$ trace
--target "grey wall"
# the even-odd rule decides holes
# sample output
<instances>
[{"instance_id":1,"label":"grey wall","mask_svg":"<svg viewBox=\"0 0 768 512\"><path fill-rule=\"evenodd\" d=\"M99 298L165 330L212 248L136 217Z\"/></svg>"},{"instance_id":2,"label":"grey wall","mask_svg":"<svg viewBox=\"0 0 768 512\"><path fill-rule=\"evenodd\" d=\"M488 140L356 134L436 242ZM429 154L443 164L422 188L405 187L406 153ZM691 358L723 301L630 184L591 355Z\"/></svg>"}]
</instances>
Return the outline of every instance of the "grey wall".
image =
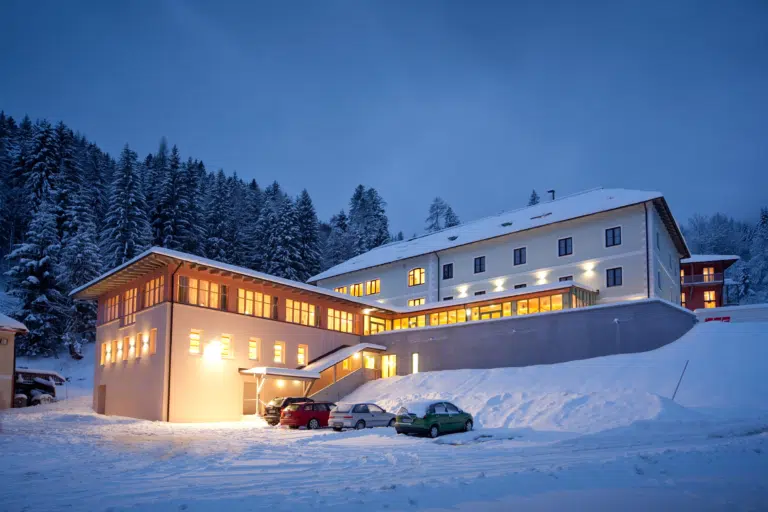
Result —
<instances>
[{"instance_id":1,"label":"grey wall","mask_svg":"<svg viewBox=\"0 0 768 512\"><path fill-rule=\"evenodd\" d=\"M621 303L557 312L432 328L395 331L363 337L362 341L380 344L387 347L387 353L397 355L397 375L410 375L412 353L418 353L420 372L472 368L514 367L555 363L614 354L649 351L670 343L692 328L696 321L692 313L657 299Z\"/></svg>"}]
</instances>

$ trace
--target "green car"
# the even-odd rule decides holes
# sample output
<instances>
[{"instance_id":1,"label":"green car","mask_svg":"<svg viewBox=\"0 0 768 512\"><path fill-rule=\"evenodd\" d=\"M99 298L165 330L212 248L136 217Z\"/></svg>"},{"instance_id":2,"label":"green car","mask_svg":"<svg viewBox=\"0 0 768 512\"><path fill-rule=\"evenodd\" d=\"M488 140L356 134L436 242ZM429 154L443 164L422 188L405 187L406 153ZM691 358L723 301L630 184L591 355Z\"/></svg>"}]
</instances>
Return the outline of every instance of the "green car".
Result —
<instances>
[{"instance_id":1,"label":"green car","mask_svg":"<svg viewBox=\"0 0 768 512\"><path fill-rule=\"evenodd\" d=\"M473 419L471 415L449 402L441 401L421 401L404 404L397 412L396 417L395 428L398 434L414 434L429 435L432 439L447 433L471 431L473 427Z\"/></svg>"}]
</instances>

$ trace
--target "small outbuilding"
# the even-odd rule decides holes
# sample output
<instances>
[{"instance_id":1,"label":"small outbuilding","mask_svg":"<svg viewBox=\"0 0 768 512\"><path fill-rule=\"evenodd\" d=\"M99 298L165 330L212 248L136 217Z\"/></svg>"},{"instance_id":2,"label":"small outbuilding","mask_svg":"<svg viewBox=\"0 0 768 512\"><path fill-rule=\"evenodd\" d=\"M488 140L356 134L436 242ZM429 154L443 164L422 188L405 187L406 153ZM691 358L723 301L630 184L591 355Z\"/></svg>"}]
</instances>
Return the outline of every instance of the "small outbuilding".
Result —
<instances>
[{"instance_id":1,"label":"small outbuilding","mask_svg":"<svg viewBox=\"0 0 768 512\"><path fill-rule=\"evenodd\" d=\"M15 335L28 332L27 328L20 322L0 313L0 410L12 407L14 396L14 391L15 381L14 377L15 363Z\"/></svg>"}]
</instances>

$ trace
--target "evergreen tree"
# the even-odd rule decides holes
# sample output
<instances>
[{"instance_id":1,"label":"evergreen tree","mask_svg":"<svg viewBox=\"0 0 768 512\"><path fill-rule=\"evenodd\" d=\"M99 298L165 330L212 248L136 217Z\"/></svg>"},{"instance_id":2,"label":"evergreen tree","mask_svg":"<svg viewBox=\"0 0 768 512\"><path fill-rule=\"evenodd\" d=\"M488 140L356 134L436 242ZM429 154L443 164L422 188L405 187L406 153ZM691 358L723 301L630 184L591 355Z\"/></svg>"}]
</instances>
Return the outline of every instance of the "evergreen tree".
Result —
<instances>
[{"instance_id":1,"label":"evergreen tree","mask_svg":"<svg viewBox=\"0 0 768 512\"><path fill-rule=\"evenodd\" d=\"M226 238L229 242L228 261L233 264L241 266L247 266L250 260L250 255L248 249L247 236L245 227L241 221L241 217L240 212L244 211L246 207L246 184L239 178L236 172L232 176L227 179L228 196L229 200L225 204L221 205L222 214L226 220Z\"/></svg>"},{"instance_id":2,"label":"evergreen tree","mask_svg":"<svg viewBox=\"0 0 768 512\"><path fill-rule=\"evenodd\" d=\"M534 188L529 198L528 206L532 206L540 203L540 198Z\"/></svg>"},{"instance_id":3,"label":"evergreen tree","mask_svg":"<svg viewBox=\"0 0 768 512\"><path fill-rule=\"evenodd\" d=\"M33 203L30 199L27 184L27 179L30 172L32 161L32 151L34 139L34 127L29 117L25 116L16 131L16 136L10 147L12 161L10 173L8 179L9 189L5 203L6 211L2 218L7 225L8 235L8 245L9 251L18 243L23 241L33 210Z\"/></svg>"},{"instance_id":4,"label":"evergreen tree","mask_svg":"<svg viewBox=\"0 0 768 512\"><path fill-rule=\"evenodd\" d=\"M751 298L753 302L764 302L768 301L768 208L762 208L759 220L752 237L750 251L751 257L749 264L751 272L749 283L755 293Z\"/></svg>"},{"instance_id":5,"label":"evergreen tree","mask_svg":"<svg viewBox=\"0 0 768 512\"><path fill-rule=\"evenodd\" d=\"M445 227L447 228L456 226L460 224L459 216L457 216L449 205L447 205L446 210L444 215L445 223Z\"/></svg>"},{"instance_id":6,"label":"evergreen tree","mask_svg":"<svg viewBox=\"0 0 768 512\"><path fill-rule=\"evenodd\" d=\"M61 347L61 335L64 323L63 304L64 300L56 279L56 266L58 261L60 248L57 232L56 214L49 195L45 192L40 198L40 203L28 229L25 242L20 245L7 257L16 264L6 273L10 278L9 288L11 294L19 300L19 306L11 315L25 324L29 330L28 334L19 335L16 340L16 349L20 355L55 355Z\"/></svg>"},{"instance_id":7,"label":"evergreen tree","mask_svg":"<svg viewBox=\"0 0 768 512\"><path fill-rule=\"evenodd\" d=\"M445 214L448 205L439 197L435 197L429 208L429 213L426 222L426 233L435 232L440 230L443 228L442 224L442 220Z\"/></svg>"},{"instance_id":8,"label":"evergreen tree","mask_svg":"<svg viewBox=\"0 0 768 512\"><path fill-rule=\"evenodd\" d=\"M404 235L402 231L400 231L393 237L393 241L403 241L404 239Z\"/></svg>"},{"instance_id":9,"label":"evergreen tree","mask_svg":"<svg viewBox=\"0 0 768 512\"><path fill-rule=\"evenodd\" d=\"M224 262L229 263L228 256L230 252L229 243L227 236L229 225L232 220L227 218L227 209L223 207L229 204L229 190L226 177L223 170L219 170L209 181L208 194L205 211L206 230L205 249L207 257Z\"/></svg>"},{"instance_id":10,"label":"evergreen tree","mask_svg":"<svg viewBox=\"0 0 768 512\"><path fill-rule=\"evenodd\" d=\"M390 238L388 220L385 210L386 203L374 188L365 189L361 184L357 186L350 201L349 230L352 245L353 255L361 254L388 242Z\"/></svg>"},{"instance_id":11,"label":"evergreen tree","mask_svg":"<svg viewBox=\"0 0 768 512\"><path fill-rule=\"evenodd\" d=\"M59 153L53 129L49 122L43 119L35 128L35 134L32 146L31 160L26 178L27 186L34 209L38 207L44 196L50 196L53 191L53 185L59 166L57 159Z\"/></svg>"},{"instance_id":12,"label":"evergreen tree","mask_svg":"<svg viewBox=\"0 0 768 512\"><path fill-rule=\"evenodd\" d=\"M269 232L269 238L265 240L265 249L262 263L262 271L271 275L299 281L306 272L303 263L300 259L300 249L299 233L295 208L289 198L281 201L276 209L270 208L265 218L274 226Z\"/></svg>"},{"instance_id":13,"label":"evergreen tree","mask_svg":"<svg viewBox=\"0 0 768 512\"><path fill-rule=\"evenodd\" d=\"M189 206L190 194L185 185L178 148L174 145L171 150L167 168L164 174L158 199L155 219L156 227L162 225L162 235L161 246L175 250L181 250L184 240L188 240L192 236L189 221Z\"/></svg>"},{"instance_id":14,"label":"evergreen tree","mask_svg":"<svg viewBox=\"0 0 768 512\"><path fill-rule=\"evenodd\" d=\"M147 216L147 209L146 204L137 170L137 156L126 143L116 170L111 189L109 210L107 214L103 236L103 242L106 268L112 268L120 265L138 255L150 245L151 234Z\"/></svg>"},{"instance_id":15,"label":"evergreen tree","mask_svg":"<svg viewBox=\"0 0 768 512\"><path fill-rule=\"evenodd\" d=\"M331 230L324 247L322 264L323 270L330 268L347 260L352 257L350 238L350 234L348 231L348 219L343 209L337 214L331 217L330 224Z\"/></svg>"},{"instance_id":16,"label":"evergreen tree","mask_svg":"<svg viewBox=\"0 0 768 512\"><path fill-rule=\"evenodd\" d=\"M83 184L83 171L80 158L76 153L77 149L74 133L61 121L55 128L55 145L58 152L56 159L58 163L58 169L56 173L54 185L55 193L54 199L57 213L57 225L59 236L63 244L66 244L67 232L74 229L72 225L76 198L80 195Z\"/></svg>"},{"instance_id":17,"label":"evergreen tree","mask_svg":"<svg viewBox=\"0 0 768 512\"><path fill-rule=\"evenodd\" d=\"M320 272L321 264L321 256L320 252L317 216L311 199L306 189L304 189L296 202L295 207L298 227L299 245L299 260L303 265L303 271L299 278L300 281L305 281Z\"/></svg>"},{"instance_id":18,"label":"evergreen tree","mask_svg":"<svg viewBox=\"0 0 768 512\"><path fill-rule=\"evenodd\" d=\"M162 209L161 202L161 195L164 188L163 186L168 179L169 169L169 158L166 138L162 136L157 153L153 156L151 168L147 169L147 175L143 185L143 189L147 194L145 199L149 213L149 220L152 236L151 240L153 245L162 247L165 236L165 223L166 217Z\"/></svg>"},{"instance_id":19,"label":"evergreen tree","mask_svg":"<svg viewBox=\"0 0 768 512\"><path fill-rule=\"evenodd\" d=\"M184 219L182 223L186 228L179 234L180 250L191 254L202 255L204 246L205 232L200 198L202 197L201 184L202 178L205 173L204 167L201 162L194 161L190 158L182 167L182 173L180 186L181 192L185 197L184 208L182 212Z\"/></svg>"},{"instance_id":20,"label":"evergreen tree","mask_svg":"<svg viewBox=\"0 0 768 512\"><path fill-rule=\"evenodd\" d=\"M260 264L260 252L262 249L262 242L259 238L259 221L262 212L263 194L256 180L252 180L248 185L245 195L245 204L244 208L245 216L243 219L244 243L244 247L246 254L246 260L245 265L254 269L258 269Z\"/></svg>"}]
</instances>

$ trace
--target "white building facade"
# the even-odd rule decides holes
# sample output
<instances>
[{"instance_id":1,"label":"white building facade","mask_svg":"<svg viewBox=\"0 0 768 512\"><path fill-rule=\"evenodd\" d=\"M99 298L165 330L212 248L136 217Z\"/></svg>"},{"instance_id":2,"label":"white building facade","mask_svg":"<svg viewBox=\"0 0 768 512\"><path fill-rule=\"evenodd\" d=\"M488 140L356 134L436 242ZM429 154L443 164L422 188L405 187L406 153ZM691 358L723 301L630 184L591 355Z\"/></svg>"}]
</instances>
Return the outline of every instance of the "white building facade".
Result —
<instances>
[{"instance_id":1,"label":"white building facade","mask_svg":"<svg viewBox=\"0 0 768 512\"><path fill-rule=\"evenodd\" d=\"M647 298L661 298L680 305L680 259L689 255L685 242L662 195L654 192L613 189L599 189L483 219L410 240L391 244L375 249L334 267L310 279L318 286L396 306L415 306L521 288L570 280L598 291L598 304Z\"/></svg>"}]
</instances>

